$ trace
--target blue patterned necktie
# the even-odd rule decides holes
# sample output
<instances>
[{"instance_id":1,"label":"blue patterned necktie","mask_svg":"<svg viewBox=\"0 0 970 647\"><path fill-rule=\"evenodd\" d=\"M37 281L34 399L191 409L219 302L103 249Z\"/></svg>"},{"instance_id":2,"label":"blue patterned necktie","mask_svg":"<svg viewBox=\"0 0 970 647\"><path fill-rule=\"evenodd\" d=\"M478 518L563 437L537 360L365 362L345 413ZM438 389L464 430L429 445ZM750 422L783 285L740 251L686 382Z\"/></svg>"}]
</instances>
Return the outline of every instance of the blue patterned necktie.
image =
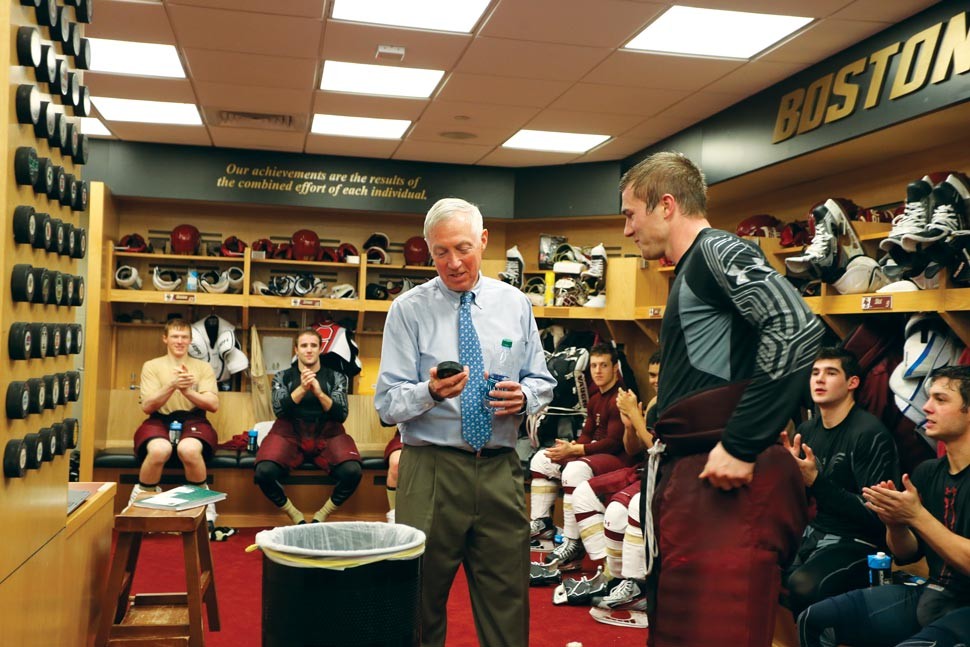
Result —
<instances>
[{"instance_id":1,"label":"blue patterned necktie","mask_svg":"<svg viewBox=\"0 0 970 647\"><path fill-rule=\"evenodd\" d=\"M491 412L482 405L485 394L484 363L479 339L472 320L471 307L473 296L472 292L463 292L461 296L458 321L458 342L460 363L469 367L470 377L460 396L462 423L462 436L477 452L485 445L491 436L492 428Z\"/></svg>"}]
</instances>

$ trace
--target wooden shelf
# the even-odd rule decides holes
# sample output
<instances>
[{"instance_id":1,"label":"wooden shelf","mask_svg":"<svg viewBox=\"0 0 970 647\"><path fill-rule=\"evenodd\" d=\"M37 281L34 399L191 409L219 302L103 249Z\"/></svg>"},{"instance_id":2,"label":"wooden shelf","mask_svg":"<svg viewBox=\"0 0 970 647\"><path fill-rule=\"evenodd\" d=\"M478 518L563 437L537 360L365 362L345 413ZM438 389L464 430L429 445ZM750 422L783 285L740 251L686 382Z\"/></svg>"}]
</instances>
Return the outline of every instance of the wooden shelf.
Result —
<instances>
[{"instance_id":1,"label":"wooden shelf","mask_svg":"<svg viewBox=\"0 0 970 647\"><path fill-rule=\"evenodd\" d=\"M153 303L179 305L186 304L238 307L245 307L245 296L240 294L223 294L199 292L172 292L143 290L110 289L108 301L120 303L137 303L146 304Z\"/></svg>"},{"instance_id":2,"label":"wooden shelf","mask_svg":"<svg viewBox=\"0 0 970 647\"><path fill-rule=\"evenodd\" d=\"M665 308L665 305L658 305L654 306L646 306L636 307L634 310L634 320L657 320L662 319Z\"/></svg>"},{"instance_id":3,"label":"wooden shelf","mask_svg":"<svg viewBox=\"0 0 970 647\"><path fill-rule=\"evenodd\" d=\"M244 257L233 257L190 255L163 254L149 253L121 252L114 252L114 258L119 259L124 258L157 261L179 262L181 264L192 262L215 262L233 264L242 264L246 261Z\"/></svg>"},{"instance_id":4,"label":"wooden shelf","mask_svg":"<svg viewBox=\"0 0 970 647\"><path fill-rule=\"evenodd\" d=\"M252 266L258 265L305 268L309 270L326 268L331 269L348 269L359 270L360 266L359 264L329 262L317 261L300 261L280 259L251 259Z\"/></svg>"},{"instance_id":5,"label":"wooden shelf","mask_svg":"<svg viewBox=\"0 0 970 647\"><path fill-rule=\"evenodd\" d=\"M248 295L246 305L258 308L295 309L331 310L348 311L361 311L360 299L342 299L314 298L287 296L288 297Z\"/></svg>"}]
</instances>

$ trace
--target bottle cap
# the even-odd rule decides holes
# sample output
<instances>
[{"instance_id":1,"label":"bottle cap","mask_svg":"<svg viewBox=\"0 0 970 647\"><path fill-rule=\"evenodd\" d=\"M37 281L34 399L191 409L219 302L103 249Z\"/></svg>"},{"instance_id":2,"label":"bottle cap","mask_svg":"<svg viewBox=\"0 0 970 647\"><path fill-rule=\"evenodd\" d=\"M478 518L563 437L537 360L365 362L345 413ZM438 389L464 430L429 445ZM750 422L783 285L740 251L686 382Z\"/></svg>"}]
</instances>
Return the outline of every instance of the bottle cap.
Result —
<instances>
[{"instance_id":1,"label":"bottle cap","mask_svg":"<svg viewBox=\"0 0 970 647\"><path fill-rule=\"evenodd\" d=\"M878 569L886 569L891 568L892 562L891 557L885 553L881 552L873 555L869 555L867 559L869 568Z\"/></svg>"},{"instance_id":2,"label":"bottle cap","mask_svg":"<svg viewBox=\"0 0 970 647\"><path fill-rule=\"evenodd\" d=\"M512 340L508 339L503 339L501 343L501 345L505 348L511 348L513 344Z\"/></svg>"},{"instance_id":3,"label":"bottle cap","mask_svg":"<svg viewBox=\"0 0 970 647\"><path fill-rule=\"evenodd\" d=\"M248 431L248 435L251 437L256 437L258 434L257 430L253 429Z\"/></svg>"}]
</instances>

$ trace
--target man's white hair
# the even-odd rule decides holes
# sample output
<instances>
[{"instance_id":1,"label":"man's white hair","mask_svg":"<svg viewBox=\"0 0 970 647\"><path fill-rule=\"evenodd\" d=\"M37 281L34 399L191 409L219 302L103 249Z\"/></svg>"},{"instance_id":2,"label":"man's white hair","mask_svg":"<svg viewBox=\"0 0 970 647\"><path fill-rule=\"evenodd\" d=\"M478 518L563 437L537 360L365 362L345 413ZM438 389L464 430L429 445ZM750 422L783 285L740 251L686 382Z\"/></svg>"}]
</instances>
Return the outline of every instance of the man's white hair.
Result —
<instances>
[{"instance_id":1,"label":"man's white hair","mask_svg":"<svg viewBox=\"0 0 970 647\"><path fill-rule=\"evenodd\" d=\"M472 228L472 233L475 238L480 237L484 228L482 214L477 206L459 198L444 198L439 200L431 207L426 216L423 233L427 242L431 231L435 226L444 221L463 216L467 216Z\"/></svg>"}]
</instances>

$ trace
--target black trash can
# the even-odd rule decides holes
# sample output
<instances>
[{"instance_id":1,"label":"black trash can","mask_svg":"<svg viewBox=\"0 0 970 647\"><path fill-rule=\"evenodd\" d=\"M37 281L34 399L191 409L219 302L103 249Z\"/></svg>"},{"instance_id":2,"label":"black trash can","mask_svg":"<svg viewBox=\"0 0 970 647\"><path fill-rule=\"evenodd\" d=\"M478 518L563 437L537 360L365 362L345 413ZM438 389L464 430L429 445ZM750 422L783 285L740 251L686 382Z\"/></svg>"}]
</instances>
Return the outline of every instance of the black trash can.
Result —
<instances>
[{"instance_id":1,"label":"black trash can","mask_svg":"<svg viewBox=\"0 0 970 647\"><path fill-rule=\"evenodd\" d=\"M262 607L262 646L267 647L409 647L419 645L421 557L426 537L423 532L404 525L364 522L329 522L278 528L257 533L256 544L263 552Z\"/></svg>"}]
</instances>

